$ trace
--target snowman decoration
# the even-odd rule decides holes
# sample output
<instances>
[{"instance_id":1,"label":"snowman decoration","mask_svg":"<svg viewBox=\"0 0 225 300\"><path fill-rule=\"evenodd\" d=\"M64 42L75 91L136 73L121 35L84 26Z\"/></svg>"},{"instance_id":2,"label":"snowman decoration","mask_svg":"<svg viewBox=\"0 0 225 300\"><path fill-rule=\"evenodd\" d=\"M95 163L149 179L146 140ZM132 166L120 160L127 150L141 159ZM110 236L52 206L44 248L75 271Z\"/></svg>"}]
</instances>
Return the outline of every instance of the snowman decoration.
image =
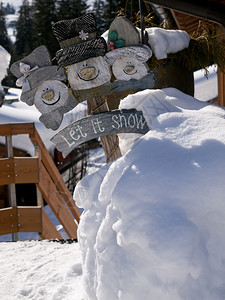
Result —
<instances>
[{"instance_id":1,"label":"snowman decoration","mask_svg":"<svg viewBox=\"0 0 225 300\"><path fill-rule=\"evenodd\" d=\"M110 94L112 89L110 68L104 58L107 50L107 45L103 37L96 37L96 23L94 15L91 12L75 19L63 20L55 23L52 28L61 48L56 54L56 58L59 65L67 69L68 80L73 91L74 95L78 102L81 102L97 96Z\"/></svg>"},{"instance_id":2,"label":"snowman decoration","mask_svg":"<svg viewBox=\"0 0 225 300\"><path fill-rule=\"evenodd\" d=\"M126 89L130 89L134 91L142 90L148 88L153 88L156 83L154 73L149 71L149 66L148 68L147 61L152 57L152 52L150 48L146 45L142 45L140 41L140 34L136 27L125 17L118 17L111 23L108 34L108 51L105 57L108 64L112 66L112 72L117 80L113 83L115 91L118 92Z\"/></svg>"},{"instance_id":3,"label":"snowman decoration","mask_svg":"<svg viewBox=\"0 0 225 300\"><path fill-rule=\"evenodd\" d=\"M46 127L54 130L58 129L62 121L64 114L74 108L77 104L73 97L71 95L68 88L62 81L66 80L66 74L65 69L58 66L53 66L51 62L51 58L47 49L46 46L40 46L24 58L16 62L11 66L10 71L18 78L16 82L17 86L22 87L22 91L20 100L31 106L34 104L41 114L39 119Z\"/></svg>"}]
</instances>

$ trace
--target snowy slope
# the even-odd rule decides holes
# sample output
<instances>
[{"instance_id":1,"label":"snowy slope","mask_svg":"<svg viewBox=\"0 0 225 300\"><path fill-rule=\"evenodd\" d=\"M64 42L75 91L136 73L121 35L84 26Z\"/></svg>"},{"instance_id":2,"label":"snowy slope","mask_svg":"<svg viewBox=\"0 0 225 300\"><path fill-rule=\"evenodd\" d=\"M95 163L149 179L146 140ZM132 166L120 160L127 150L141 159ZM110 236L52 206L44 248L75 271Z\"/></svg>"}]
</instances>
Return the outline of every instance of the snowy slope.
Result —
<instances>
[{"instance_id":1,"label":"snowy slope","mask_svg":"<svg viewBox=\"0 0 225 300\"><path fill-rule=\"evenodd\" d=\"M29 242L5 243L0 243L0 262L1 266L0 279L1 283L0 296L0 300L21 300L25 299L40 300L65 300L67 299L82 300L83 289L81 283L82 267L81 263L79 246L77 243L67 244L61 244L57 242L52 242L44 241L40 242L36 241Z\"/></svg>"}]
</instances>

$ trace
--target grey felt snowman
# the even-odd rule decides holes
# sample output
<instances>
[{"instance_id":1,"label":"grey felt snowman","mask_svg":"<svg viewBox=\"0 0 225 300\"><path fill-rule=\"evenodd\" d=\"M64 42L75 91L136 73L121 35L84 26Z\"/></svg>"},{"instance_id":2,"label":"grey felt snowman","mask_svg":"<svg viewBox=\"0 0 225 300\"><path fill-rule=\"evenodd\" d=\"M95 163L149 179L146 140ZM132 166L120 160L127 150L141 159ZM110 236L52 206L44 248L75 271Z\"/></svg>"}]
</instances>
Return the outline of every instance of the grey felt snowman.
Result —
<instances>
[{"instance_id":1,"label":"grey felt snowman","mask_svg":"<svg viewBox=\"0 0 225 300\"><path fill-rule=\"evenodd\" d=\"M77 104L66 85L62 81L66 80L66 76L65 69L58 66L53 66L51 60L48 50L44 45L35 49L27 56L11 65L10 71L18 78L16 82L17 86L22 87L22 91L20 100L31 106L33 103L41 113L40 120L46 127L55 130L60 126L64 114L74 108Z\"/></svg>"},{"instance_id":2,"label":"grey felt snowman","mask_svg":"<svg viewBox=\"0 0 225 300\"><path fill-rule=\"evenodd\" d=\"M112 85L110 82L111 74L109 65L105 61L104 56L107 51L107 45L103 37L96 37L96 23L94 15L91 12L75 19L57 21L53 26L53 32L59 42L61 49L56 52L56 58L59 65L67 69L68 80L76 98L80 102L96 96L110 94L112 89Z\"/></svg>"},{"instance_id":3,"label":"grey felt snowman","mask_svg":"<svg viewBox=\"0 0 225 300\"><path fill-rule=\"evenodd\" d=\"M116 91L121 91L125 89L131 89L135 91L140 89L153 88L155 84L154 72L149 72L148 66L146 62L149 60L152 54L150 47L141 44L140 39L140 34L136 27L125 17L117 17L111 24L109 28L108 35L108 51L105 58L108 64L112 66L112 70L113 74L117 80L113 83Z\"/></svg>"}]
</instances>

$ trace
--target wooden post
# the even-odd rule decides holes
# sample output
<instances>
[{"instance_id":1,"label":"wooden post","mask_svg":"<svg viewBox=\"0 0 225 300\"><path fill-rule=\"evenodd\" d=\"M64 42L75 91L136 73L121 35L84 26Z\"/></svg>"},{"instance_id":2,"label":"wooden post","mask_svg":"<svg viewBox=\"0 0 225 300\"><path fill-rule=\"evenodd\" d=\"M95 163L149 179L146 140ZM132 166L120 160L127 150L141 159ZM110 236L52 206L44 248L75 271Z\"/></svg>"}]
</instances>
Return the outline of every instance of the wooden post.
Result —
<instances>
[{"instance_id":1,"label":"wooden post","mask_svg":"<svg viewBox=\"0 0 225 300\"><path fill-rule=\"evenodd\" d=\"M225 106L225 74L221 71L219 69L217 73L218 77L218 105L223 106Z\"/></svg>"},{"instance_id":2,"label":"wooden post","mask_svg":"<svg viewBox=\"0 0 225 300\"><path fill-rule=\"evenodd\" d=\"M44 203L43 198L41 193L37 187L37 185L36 185L37 201L37 205L41 207L45 206L44 205ZM41 151L40 147L39 147L37 142L33 142L33 144L35 151L35 157L36 155L39 159L40 161L41 159Z\"/></svg>"},{"instance_id":3,"label":"wooden post","mask_svg":"<svg viewBox=\"0 0 225 300\"><path fill-rule=\"evenodd\" d=\"M16 190L15 183L13 183L8 185L9 193L9 203L11 207L15 207L17 206L16 197ZM7 157L9 158L13 158L13 150L12 141L12 137L13 136L10 135L6 136L6 147ZM14 232L16 233L12 233L12 239L14 242L18 241L18 232ZM9 174L8 176L10 176ZM16 177L16 174L15 175Z\"/></svg>"},{"instance_id":4,"label":"wooden post","mask_svg":"<svg viewBox=\"0 0 225 300\"><path fill-rule=\"evenodd\" d=\"M106 158L106 163L115 160L121 156L122 155L119 147L119 143L117 135L107 135L109 136L104 136L100 137L105 154ZM93 98L88 100L88 114L92 115L101 112L109 111L109 109L107 103L107 97L105 96L97 96Z\"/></svg>"}]
</instances>

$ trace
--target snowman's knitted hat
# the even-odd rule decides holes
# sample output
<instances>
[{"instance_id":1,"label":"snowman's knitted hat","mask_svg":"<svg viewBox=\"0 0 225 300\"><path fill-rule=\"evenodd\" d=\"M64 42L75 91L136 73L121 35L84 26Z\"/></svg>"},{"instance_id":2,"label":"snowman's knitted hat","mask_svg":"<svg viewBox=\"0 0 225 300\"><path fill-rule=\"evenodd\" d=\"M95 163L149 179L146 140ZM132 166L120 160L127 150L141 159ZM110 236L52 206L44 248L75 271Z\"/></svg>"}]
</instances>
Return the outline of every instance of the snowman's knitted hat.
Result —
<instances>
[{"instance_id":1,"label":"snowman's knitted hat","mask_svg":"<svg viewBox=\"0 0 225 300\"><path fill-rule=\"evenodd\" d=\"M38 47L34 50L27 56L20 60L12 64L10 70L13 75L18 78L16 82L17 86L22 87L22 93L20 99L21 101L25 102L29 105L34 105L34 96L39 85L45 81L50 80L59 80L61 81L66 79L65 69L58 66L53 66L50 55L46 46L43 45Z\"/></svg>"},{"instance_id":2,"label":"snowman's knitted hat","mask_svg":"<svg viewBox=\"0 0 225 300\"><path fill-rule=\"evenodd\" d=\"M140 34L137 28L125 17L116 17L109 27L108 36L108 52L105 57L108 64L113 64L116 59L122 56L128 56L134 58L141 61L145 62L152 56L152 52L150 48L145 45L141 45Z\"/></svg>"},{"instance_id":3,"label":"snowman's knitted hat","mask_svg":"<svg viewBox=\"0 0 225 300\"><path fill-rule=\"evenodd\" d=\"M61 49L56 52L56 58L59 65L63 67L77 63L85 60L92 57L104 56L107 50L107 46L105 40L101 37L96 37L96 23L94 15L92 13L88 13L76 19L64 20L57 22L52 26L53 32L57 39L61 47Z\"/></svg>"}]
</instances>

